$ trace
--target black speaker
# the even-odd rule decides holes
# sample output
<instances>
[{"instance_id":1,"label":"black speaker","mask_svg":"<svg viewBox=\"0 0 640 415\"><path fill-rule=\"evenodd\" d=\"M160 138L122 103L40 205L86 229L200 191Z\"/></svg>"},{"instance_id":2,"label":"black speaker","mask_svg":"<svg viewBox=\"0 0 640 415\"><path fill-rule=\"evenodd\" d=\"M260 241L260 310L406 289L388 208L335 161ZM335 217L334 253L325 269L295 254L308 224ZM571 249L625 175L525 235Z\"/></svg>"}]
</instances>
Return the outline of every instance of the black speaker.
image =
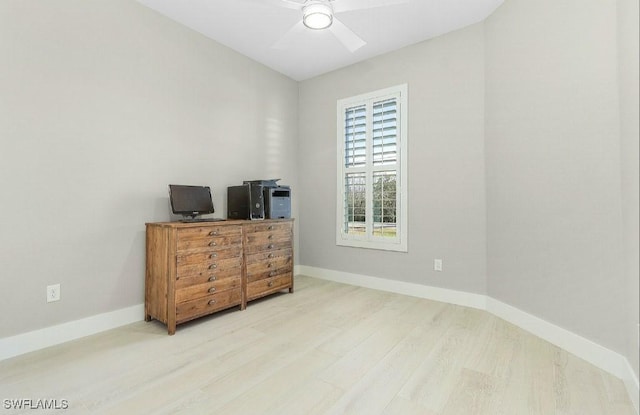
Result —
<instances>
[{"instance_id":1,"label":"black speaker","mask_svg":"<svg viewBox=\"0 0 640 415\"><path fill-rule=\"evenodd\" d=\"M264 219L265 215L263 193L263 186L250 183L238 186L232 186L228 187L227 196L227 217L230 219L241 219L260 220Z\"/></svg>"}]
</instances>

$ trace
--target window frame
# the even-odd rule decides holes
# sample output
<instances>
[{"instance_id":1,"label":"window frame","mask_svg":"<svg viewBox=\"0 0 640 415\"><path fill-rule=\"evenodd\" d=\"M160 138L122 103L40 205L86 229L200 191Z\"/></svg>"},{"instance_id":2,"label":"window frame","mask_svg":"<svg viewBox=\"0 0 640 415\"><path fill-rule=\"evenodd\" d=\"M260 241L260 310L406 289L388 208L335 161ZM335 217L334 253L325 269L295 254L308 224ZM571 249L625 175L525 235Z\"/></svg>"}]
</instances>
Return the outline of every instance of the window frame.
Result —
<instances>
[{"instance_id":1,"label":"window frame","mask_svg":"<svg viewBox=\"0 0 640 415\"><path fill-rule=\"evenodd\" d=\"M337 102L337 186L336 245L362 248L408 252L407 241L407 160L408 88L407 84L399 85L339 100ZM373 124L372 109L374 104L392 98L396 98L397 110L396 159L395 165L385 165L373 166L373 139L372 128ZM396 177L396 237L392 238L373 235L373 177L374 173L383 171L395 171ZM345 177L347 173L359 173L366 173L366 213L365 217L366 229L365 235L357 235L344 233L345 201ZM349 168L345 166L346 155L345 124L345 110L366 104L367 121L366 126L366 163L364 167L353 167Z\"/></svg>"}]
</instances>

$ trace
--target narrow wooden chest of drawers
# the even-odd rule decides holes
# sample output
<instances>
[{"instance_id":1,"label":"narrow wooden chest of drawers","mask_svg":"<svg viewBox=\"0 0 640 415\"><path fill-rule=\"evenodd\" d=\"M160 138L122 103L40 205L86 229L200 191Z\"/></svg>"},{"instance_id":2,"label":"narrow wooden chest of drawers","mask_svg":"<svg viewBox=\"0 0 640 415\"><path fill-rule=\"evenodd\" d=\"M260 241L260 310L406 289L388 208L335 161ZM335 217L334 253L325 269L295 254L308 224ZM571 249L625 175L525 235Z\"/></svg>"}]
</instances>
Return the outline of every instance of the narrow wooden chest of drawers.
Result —
<instances>
[{"instance_id":1,"label":"narrow wooden chest of drawers","mask_svg":"<svg viewBox=\"0 0 640 415\"><path fill-rule=\"evenodd\" d=\"M293 293L292 220L267 220L258 222L231 220L228 221L190 223L172 222L146 224L145 320L157 319L167 325L169 334L174 334L178 324L235 306L244 309L248 301L286 289Z\"/></svg>"},{"instance_id":2,"label":"narrow wooden chest of drawers","mask_svg":"<svg viewBox=\"0 0 640 415\"><path fill-rule=\"evenodd\" d=\"M286 289L293 293L293 261L292 222L280 222L276 223L261 223L244 225L244 244L247 287L246 292L246 300L249 301Z\"/></svg>"}]
</instances>

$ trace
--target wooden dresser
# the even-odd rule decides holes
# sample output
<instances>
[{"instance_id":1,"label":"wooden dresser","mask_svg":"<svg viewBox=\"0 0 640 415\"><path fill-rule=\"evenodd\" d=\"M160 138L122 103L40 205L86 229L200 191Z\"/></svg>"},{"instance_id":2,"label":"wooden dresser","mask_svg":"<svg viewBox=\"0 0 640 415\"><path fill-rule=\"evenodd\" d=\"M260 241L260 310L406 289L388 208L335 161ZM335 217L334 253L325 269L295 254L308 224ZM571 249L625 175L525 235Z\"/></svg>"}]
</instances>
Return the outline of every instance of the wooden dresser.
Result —
<instances>
[{"instance_id":1,"label":"wooden dresser","mask_svg":"<svg viewBox=\"0 0 640 415\"><path fill-rule=\"evenodd\" d=\"M174 334L178 324L235 306L245 309L247 302L285 289L293 293L293 264L292 231L293 219L269 220L257 222L234 220L215 222L182 223L178 222L146 223L145 321L156 319L167 325L169 334Z\"/></svg>"}]
</instances>

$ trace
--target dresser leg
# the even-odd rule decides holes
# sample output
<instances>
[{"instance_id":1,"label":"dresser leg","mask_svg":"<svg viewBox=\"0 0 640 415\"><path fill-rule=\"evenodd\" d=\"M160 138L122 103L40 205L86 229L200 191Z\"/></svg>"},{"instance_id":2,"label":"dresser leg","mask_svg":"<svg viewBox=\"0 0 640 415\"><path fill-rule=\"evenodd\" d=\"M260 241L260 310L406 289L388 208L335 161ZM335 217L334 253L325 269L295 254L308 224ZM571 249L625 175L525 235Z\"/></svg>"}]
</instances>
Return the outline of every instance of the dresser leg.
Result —
<instances>
[{"instance_id":1,"label":"dresser leg","mask_svg":"<svg viewBox=\"0 0 640 415\"><path fill-rule=\"evenodd\" d=\"M152 320L152 317L149 311L150 311L150 308L148 303L145 298L145 311L144 309L145 315L144 319L147 323L148 322Z\"/></svg>"}]
</instances>

